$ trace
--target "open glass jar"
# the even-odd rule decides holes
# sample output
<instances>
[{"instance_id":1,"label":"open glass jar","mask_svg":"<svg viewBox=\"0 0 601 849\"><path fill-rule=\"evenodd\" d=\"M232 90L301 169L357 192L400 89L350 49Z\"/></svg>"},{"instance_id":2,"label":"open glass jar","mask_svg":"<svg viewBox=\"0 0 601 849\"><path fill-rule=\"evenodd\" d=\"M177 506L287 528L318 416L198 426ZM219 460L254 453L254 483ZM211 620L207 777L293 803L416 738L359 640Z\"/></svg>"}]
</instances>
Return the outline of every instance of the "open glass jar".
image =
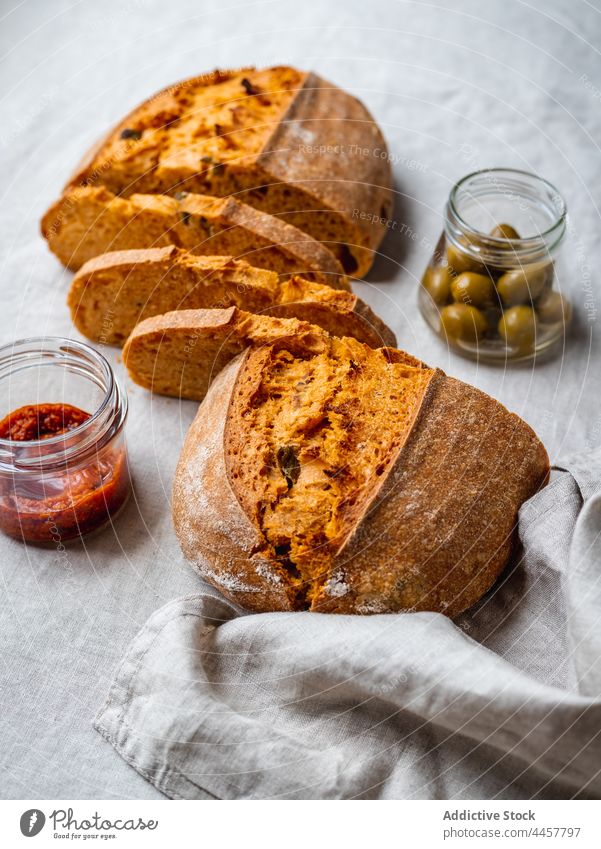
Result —
<instances>
[{"instance_id":1,"label":"open glass jar","mask_svg":"<svg viewBox=\"0 0 601 849\"><path fill-rule=\"evenodd\" d=\"M489 361L522 360L531 358L561 338L570 319L571 309L561 290L564 279L560 248L566 229L566 205L558 191L548 182L530 173L512 169L487 169L467 175L453 187L446 206L443 232L423 276L419 291L420 310L431 328L459 352L470 357Z\"/></svg>"},{"instance_id":2,"label":"open glass jar","mask_svg":"<svg viewBox=\"0 0 601 849\"><path fill-rule=\"evenodd\" d=\"M58 545L67 540L82 536L106 524L126 502L131 487L124 436L124 426L127 414L127 400L105 358L89 346L66 338L22 340L0 348L0 529L11 536L28 541Z\"/></svg>"}]
</instances>

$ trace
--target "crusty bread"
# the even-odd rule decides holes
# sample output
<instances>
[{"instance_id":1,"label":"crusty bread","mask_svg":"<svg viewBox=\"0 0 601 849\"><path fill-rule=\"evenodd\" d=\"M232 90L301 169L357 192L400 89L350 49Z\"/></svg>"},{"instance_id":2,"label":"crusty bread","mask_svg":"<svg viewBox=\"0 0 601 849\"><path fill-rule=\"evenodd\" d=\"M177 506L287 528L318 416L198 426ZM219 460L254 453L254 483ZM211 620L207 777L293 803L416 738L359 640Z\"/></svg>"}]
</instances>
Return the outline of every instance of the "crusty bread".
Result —
<instances>
[{"instance_id":1,"label":"crusty bread","mask_svg":"<svg viewBox=\"0 0 601 849\"><path fill-rule=\"evenodd\" d=\"M204 398L210 382L224 365L250 344L259 345L270 344L281 337L301 338L306 346L316 334L325 333L324 328L303 320L252 314L232 306L228 309L199 309L179 310L145 319L136 326L123 347L123 360L132 379L137 383L157 393L200 401ZM338 326L339 335L352 335L347 331L354 330L357 336L362 337L361 322L354 313L340 311L336 316L330 309L331 323ZM404 354L408 363L415 366L420 365L419 361ZM317 313L320 305L316 302L311 305L311 312ZM329 312L320 312L320 317L325 318Z\"/></svg>"},{"instance_id":2,"label":"crusty bread","mask_svg":"<svg viewBox=\"0 0 601 849\"><path fill-rule=\"evenodd\" d=\"M135 193L175 194L181 190L223 197L231 195L258 209L276 215L329 245L349 274L364 275L372 264L374 252L383 238L392 210L392 174L385 141L375 121L359 100L317 76L288 67L218 71L172 85L137 107L86 156L68 186L103 186L123 198Z\"/></svg>"},{"instance_id":3,"label":"crusty bread","mask_svg":"<svg viewBox=\"0 0 601 849\"><path fill-rule=\"evenodd\" d=\"M349 289L342 267L334 255L321 243L284 221L231 198L219 198L182 192L177 196L132 194L129 198L117 197L105 187L85 187L70 189L49 209L42 220L41 228L50 248L67 268L76 270L92 258L109 251L159 247L175 244L196 254L209 256L226 255L244 259L254 266L272 270L282 275L300 274L307 279L337 288Z\"/></svg>"},{"instance_id":4,"label":"crusty bread","mask_svg":"<svg viewBox=\"0 0 601 849\"><path fill-rule=\"evenodd\" d=\"M84 265L73 279L68 297L68 302L75 325L87 338L106 344L122 345L137 323L149 317L174 310L237 307L247 311L308 320L334 334L354 336L372 347L396 344L394 334L356 295L294 277L281 281L275 272L251 267L246 262L227 257L200 257L173 246L164 248L112 252L97 257Z\"/></svg>"},{"instance_id":5,"label":"crusty bread","mask_svg":"<svg viewBox=\"0 0 601 849\"><path fill-rule=\"evenodd\" d=\"M547 481L548 455L530 427L487 395L392 350L374 351L352 339L336 339L304 327L301 332L255 343L226 365L212 385L186 438L174 481L172 504L175 528L184 552L202 576L240 605L256 611L308 609L321 612L362 614L428 610L455 616L476 602L493 584L510 557L518 508Z\"/></svg>"}]
</instances>

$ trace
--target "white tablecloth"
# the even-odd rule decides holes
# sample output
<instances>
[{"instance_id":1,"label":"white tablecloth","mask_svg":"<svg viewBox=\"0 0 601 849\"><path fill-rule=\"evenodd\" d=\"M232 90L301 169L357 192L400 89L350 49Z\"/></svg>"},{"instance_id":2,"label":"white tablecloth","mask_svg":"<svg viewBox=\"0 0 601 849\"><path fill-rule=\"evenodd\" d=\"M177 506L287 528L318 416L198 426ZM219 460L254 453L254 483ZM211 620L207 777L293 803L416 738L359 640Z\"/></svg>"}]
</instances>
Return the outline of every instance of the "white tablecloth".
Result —
<instances>
[{"instance_id":1,"label":"white tablecloth","mask_svg":"<svg viewBox=\"0 0 601 849\"><path fill-rule=\"evenodd\" d=\"M597 447L601 440L597 267L600 262L599 215L601 112L601 12L594 3L563 0L525 4L519 0L427 2L285 0L263 3L133 0L126 2L7 0L1 6L2 91L0 240L2 277L1 344L29 335L75 335L64 303L70 275L60 267L39 235L38 221L86 147L128 109L163 85L214 67L290 63L314 70L363 98L383 127L395 162L397 223L360 294L388 320L406 350L489 392L527 420L543 439L552 458ZM200 584L181 556L171 526L168 505L171 479L182 437L195 412L195 404L154 397L128 383L130 399L129 443L137 494L112 530L61 553L0 539L1 601L0 797L37 798L162 797L123 761L91 727L125 647L156 607L198 589ZM453 181L470 170L498 164L536 171L552 180L565 195L570 211L570 234L566 248L576 319L563 355L543 364L502 369L475 365L452 354L428 330L415 307L417 281L440 229L442 208ZM104 351L121 372L117 350Z\"/></svg>"}]
</instances>

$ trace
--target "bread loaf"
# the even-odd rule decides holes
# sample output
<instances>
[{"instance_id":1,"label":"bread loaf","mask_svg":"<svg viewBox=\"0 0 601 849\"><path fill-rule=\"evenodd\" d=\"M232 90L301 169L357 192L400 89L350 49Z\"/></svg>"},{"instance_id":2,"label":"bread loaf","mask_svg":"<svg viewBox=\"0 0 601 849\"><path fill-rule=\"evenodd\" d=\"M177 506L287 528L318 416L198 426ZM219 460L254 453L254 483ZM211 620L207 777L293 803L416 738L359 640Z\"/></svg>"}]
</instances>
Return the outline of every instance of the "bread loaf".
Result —
<instances>
[{"instance_id":1,"label":"bread loaf","mask_svg":"<svg viewBox=\"0 0 601 849\"><path fill-rule=\"evenodd\" d=\"M274 272L256 268L230 257L199 257L172 246L166 248L114 252L102 255L85 264L72 281L68 301L74 324L88 338L105 344L122 345L137 323L148 317L174 310L238 307L247 311L309 320L336 335L351 335L374 347L396 344L394 335L360 298L347 291L340 292L297 276L282 281Z\"/></svg>"},{"instance_id":2,"label":"bread loaf","mask_svg":"<svg viewBox=\"0 0 601 849\"><path fill-rule=\"evenodd\" d=\"M353 339L338 339L304 327L300 333L258 339L227 364L211 387L187 435L174 480L172 504L175 527L184 553L203 577L236 602L253 611L302 610L363 614L435 610L453 617L472 605L491 587L510 557L519 506L547 481L549 465L545 449L528 425L484 393L391 349L373 350Z\"/></svg>"},{"instance_id":3,"label":"bread loaf","mask_svg":"<svg viewBox=\"0 0 601 849\"><path fill-rule=\"evenodd\" d=\"M231 196L264 212L277 215L331 247L347 273L363 276L372 264L374 252L386 232L386 224L392 213L392 175L385 140L370 114L359 100L315 75L288 67L218 71L171 85L136 108L89 153L67 186L103 186L122 198L138 193L174 194L185 191L222 197Z\"/></svg>"},{"instance_id":4,"label":"bread loaf","mask_svg":"<svg viewBox=\"0 0 601 849\"><path fill-rule=\"evenodd\" d=\"M349 288L341 265L332 253L322 244L281 219L259 211L232 198L220 198L184 193L171 197L164 195L132 195L128 198L117 197L105 187L77 187L68 191L48 210L42 221L41 228L50 248L67 268L76 270L92 258L109 251L159 247L177 245L196 254L210 256L225 255L244 259L255 267L266 268L286 276L300 274L309 280L338 288Z\"/></svg>"}]
</instances>

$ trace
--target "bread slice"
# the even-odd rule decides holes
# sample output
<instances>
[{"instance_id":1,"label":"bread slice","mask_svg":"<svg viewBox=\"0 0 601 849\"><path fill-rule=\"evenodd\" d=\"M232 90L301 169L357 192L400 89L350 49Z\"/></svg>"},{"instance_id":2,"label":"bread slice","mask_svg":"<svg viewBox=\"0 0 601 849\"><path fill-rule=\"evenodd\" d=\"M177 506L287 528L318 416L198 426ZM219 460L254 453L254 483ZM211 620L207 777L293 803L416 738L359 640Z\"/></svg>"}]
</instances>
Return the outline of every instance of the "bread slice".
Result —
<instances>
[{"instance_id":1,"label":"bread slice","mask_svg":"<svg viewBox=\"0 0 601 849\"><path fill-rule=\"evenodd\" d=\"M363 276L372 264L374 252L385 235L393 204L391 165L383 135L362 102L314 74L285 66L256 70L217 71L170 86L138 106L88 154L67 186L105 186L115 194L125 198L137 193L177 194L181 190L223 197L232 196L260 210L277 215L331 247L347 273Z\"/></svg>"},{"instance_id":2,"label":"bread slice","mask_svg":"<svg viewBox=\"0 0 601 849\"><path fill-rule=\"evenodd\" d=\"M296 277L281 282L276 272L251 267L246 262L227 257L199 257L173 246L146 250L121 251L104 254L85 264L72 281L68 301L74 324L88 339L105 344L122 345L137 323L151 316L179 309L220 308L235 306L247 311L308 320L334 334L353 336L374 347L396 344L394 334L357 296Z\"/></svg>"},{"instance_id":3,"label":"bread slice","mask_svg":"<svg viewBox=\"0 0 601 849\"><path fill-rule=\"evenodd\" d=\"M123 360L133 381L157 393L201 401L204 397L210 382L223 366L249 345L259 346L273 343L282 337L300 339L303 346L311 346L311 341L329 335L323 328L303 320L252 314L233 306L227 309L178 310L144 320L134 328L123 349ZM404 362L414 367L422 367L420 361L403 353Z\"/></svg>"},{"instance_id":4,"label":"bread slice","mask_svg":"<svg viewBox=\"0 0 601 849\"><path fill-rule=\"evenodd\" d=\"M199 401L203 399L212 380L226 364L249 345L269 344L285 336L299 337L307 347L324 333L318 328L294 319L282 319L251 314L234 307L226 309L180 310L146 319L137 325L125 344L122 357L131 378L138 384L157 393Z\"/></svg>"},{"instance_id":5,"label":"bread slice","mask_svg":"<svg viewBox=\"0 0 601 849\"><path fill-rule=\"evenodd\" d=\"M181 192L175 198L164 195L132 195L128 198L118 198L105 187L90 187L70 189L45 214L40 228L50 248L67 268L76 270L92 258L109 251L159 247L177 245L199 255L224 255L242 258L256 267L266 268L286 276L300 274L309 280L338 288L349 288L342 267L334 255L322 244L284 221L231 198L218 198Z\"/></svg>"},{"instance_id":6,"label":"bread slice","mask_svg":"<svg viewBox=\"0 0 601 849\"><path fill-rule=\"evenodd\" d=\"M492 585L510 558L519 507L547 481L549 462L544 448L529 426L481 391L409 360L402 352L370 349L355 340L303 332L246 349L227 365L213 383L187 435L174 479L172 506L175 528L184 553L201 576L238 604L255 611L300 610L350 614L393 613L403 611L436 611L453 617L476 602Z\"/></svg>"}]
</instances>

